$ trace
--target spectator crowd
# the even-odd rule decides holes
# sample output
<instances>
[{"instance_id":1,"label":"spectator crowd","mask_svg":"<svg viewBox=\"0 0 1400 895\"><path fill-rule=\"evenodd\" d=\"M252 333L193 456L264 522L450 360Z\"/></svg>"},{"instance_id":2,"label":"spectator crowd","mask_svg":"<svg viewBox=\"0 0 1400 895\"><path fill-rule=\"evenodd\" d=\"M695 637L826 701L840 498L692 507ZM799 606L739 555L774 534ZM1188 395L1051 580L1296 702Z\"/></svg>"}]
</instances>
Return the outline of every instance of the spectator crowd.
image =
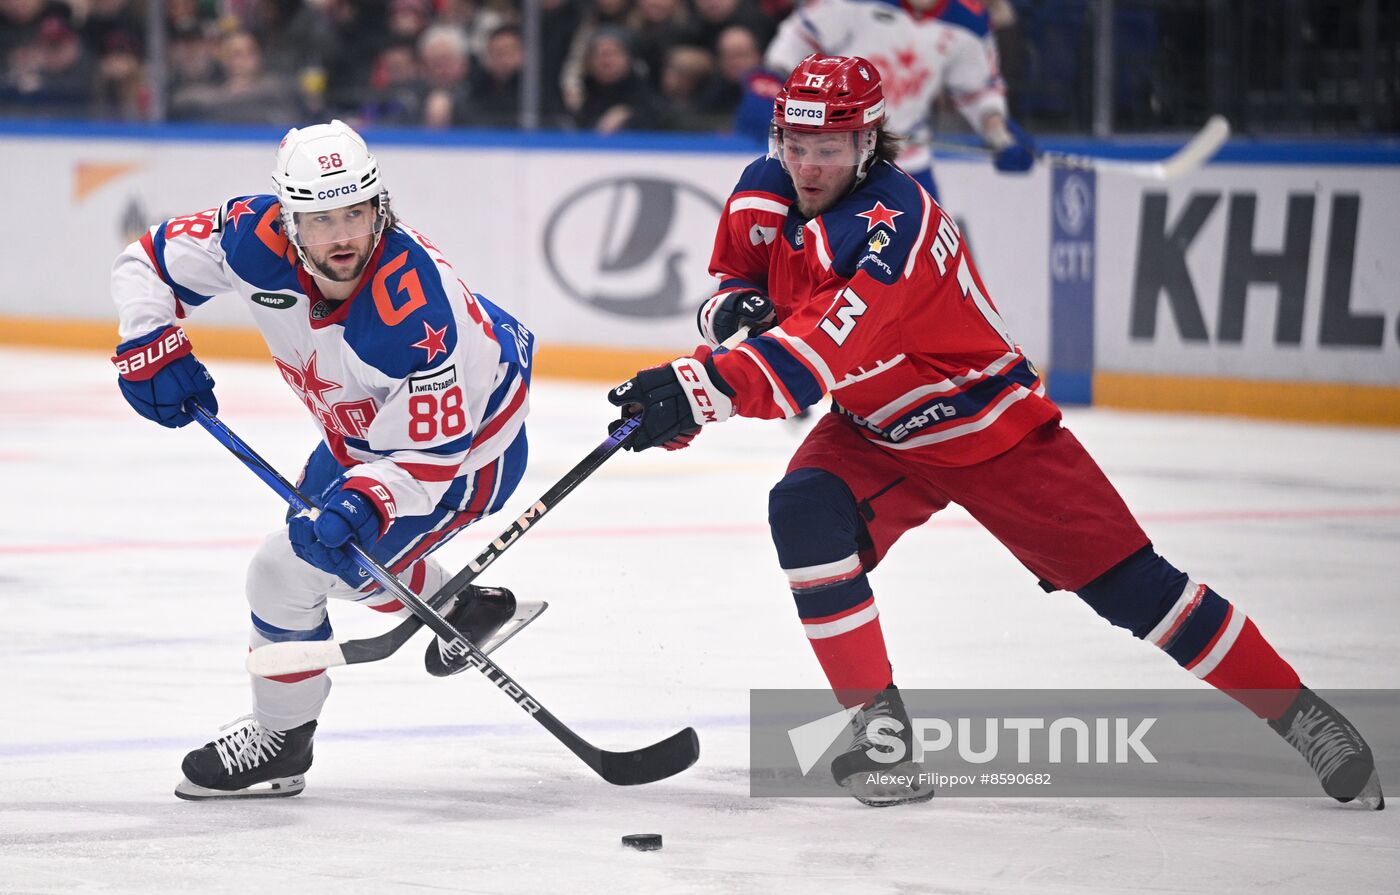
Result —
<instances>
[{"instance_id":1,"label":"spectator crowd","mask_svg":"<svg viewBox=\"0 0 1400 895\"><path fill-rule=\"evenodd\" d=\"M502 0L164 0L164 103L158 103L146 45L153 28L142 0L0 0L0 116L147 121L162 107L168 121L284 125L339 116L360 126L511 127L518 125L524 51L519 2ZM608 132L623 130L730 130L746 74L758 67L777 25L792 9L792 0L541 0L541 125Z\"/></svg>"}]
</instances>

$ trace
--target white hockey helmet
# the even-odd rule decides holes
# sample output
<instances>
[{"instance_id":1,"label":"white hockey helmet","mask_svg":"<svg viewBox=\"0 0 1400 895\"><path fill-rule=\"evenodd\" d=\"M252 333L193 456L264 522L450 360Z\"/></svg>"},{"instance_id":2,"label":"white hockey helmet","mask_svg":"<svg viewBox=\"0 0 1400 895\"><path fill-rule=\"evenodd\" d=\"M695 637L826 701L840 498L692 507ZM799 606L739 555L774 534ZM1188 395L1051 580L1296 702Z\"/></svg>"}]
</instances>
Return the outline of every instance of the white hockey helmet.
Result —
<instances>
[{"instance_id":1,"label":"white hockey helmet","mask_svg":"<svg viewBox=\"0 0 1400 895\"><path fill-rule=\"evenodd\" d=\"M304 245L296 220L295 214L329 210L377 199L373 228L376 241L388 217L388 195L382 184L376 159L358 133L339 119L326 123L288 131L280 143L273 178L282 212L282 219L287 238L301 251Z\"/></svg>"}]
</instances>

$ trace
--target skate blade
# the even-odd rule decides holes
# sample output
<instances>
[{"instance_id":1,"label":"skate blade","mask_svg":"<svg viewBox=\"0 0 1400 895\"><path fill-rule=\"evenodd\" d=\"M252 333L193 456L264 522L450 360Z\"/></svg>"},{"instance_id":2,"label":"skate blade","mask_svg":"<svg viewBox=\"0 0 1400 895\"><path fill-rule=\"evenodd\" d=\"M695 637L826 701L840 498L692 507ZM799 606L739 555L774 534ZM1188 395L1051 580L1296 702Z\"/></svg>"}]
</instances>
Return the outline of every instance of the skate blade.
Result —
<instances>
[{"instance_id":1,"label":"skate blade","mask_svg":"<svg viewBox=\"0 0 1400 895\"><path fill-rule=\"evenodd\" d=\"M478 646L483 653L488 655L508 641L534 620L547 609L549 604L544 601L517 601L516 611L510 620L505 623L500 629Z\"/></svg>"},{"instance_id":2,"label":"skate blade","mask_svg":"<svg viewBox=\"0 0 1400 895\"><path fill-rule=\"evenodd\" d=\"M180 799L194 801L244 799L255 798L281 798L295 796L305 788L305 775L296 775L290 777L273 779L257 786L233 791L209 789L192 783L187 779L182 779L173 792Z\"/></svg>"},{"instance_id":3,"label":"skate blade","mask_svg":"<svg viewBox=\"0 0 1400 895\"><path fill-rule=\"evenodd\" d=\"M1367 783L1355 799L1356 803L1370 810L1383 810L1385 805L1384 797L1377 772L1373 771Z\"/></svg>"},{"instance_id":4,"label":"skate blade","mask_svg":"<svg viewBox=\"0 0 1400 895\"><path fill-rule=\"evenodd\" d=\"M920 766L911 763L898 765L888 771L876 774L861 772L849 777L841 784L860 803L869 807L885 807L926 802L935 796L935 790L931 785L919 782L924 771ZM915 778L913 784L890 782L889 777L908 776Z\"/></svg>"},{"instance_id":5,"label":"skate blade","mask_svg":"<svg viewBox=\"0 0 1400 895\"><path fill-rule=\"evenodd\" d=\"M489 655L517 634L546 610L549 604L543 601L517 601L515 612L498 630L477 645L483 654ZM469 665L464 660L457 663L438 663L428 668L429 673L437 677L452 676L465 670Z\"/></svg>"}]
</instances>

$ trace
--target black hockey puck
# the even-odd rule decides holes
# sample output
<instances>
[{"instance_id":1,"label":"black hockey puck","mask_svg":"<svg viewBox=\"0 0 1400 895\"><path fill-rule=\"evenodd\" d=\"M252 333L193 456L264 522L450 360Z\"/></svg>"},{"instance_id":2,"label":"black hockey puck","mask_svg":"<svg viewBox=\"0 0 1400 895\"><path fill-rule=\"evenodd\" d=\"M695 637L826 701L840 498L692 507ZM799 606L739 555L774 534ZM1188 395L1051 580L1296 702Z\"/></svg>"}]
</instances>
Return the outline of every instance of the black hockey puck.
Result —
<instances>
[{"instance_id":1,"label":"black hockey puck","mask_svg":"<svg viewBox=\"0 0 1400 895\"><path fill-rule=\"evenodd\" d=\"M661 850L662 846L662 836L658 834L631 834L622 836L622 844L630 848L641 851Z\"/></svg>"}]
</instances>

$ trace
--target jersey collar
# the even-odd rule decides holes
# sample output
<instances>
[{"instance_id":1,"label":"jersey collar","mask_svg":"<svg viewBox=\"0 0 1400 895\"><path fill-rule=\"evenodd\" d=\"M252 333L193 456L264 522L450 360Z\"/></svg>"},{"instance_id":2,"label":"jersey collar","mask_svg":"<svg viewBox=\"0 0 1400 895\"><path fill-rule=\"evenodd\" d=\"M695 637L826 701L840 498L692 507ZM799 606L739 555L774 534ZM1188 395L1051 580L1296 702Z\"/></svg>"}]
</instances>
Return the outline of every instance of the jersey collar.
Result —
<instances>
[{"instance_id":1,"label":"jersey collar","mask_svg":"<svg viewBox=\"0 0 1400 895\"><path fill-rule=\"evenodd\" d=\"M389 234L385 233L383 238L379 239L350 297L341 302L327 315L318 319L314 315L315 309L328 301L324 296L314 278L298 260L296 272L299 283L309 300L308 314L312 315L310 321L312 330L343 322L349 312L350 307L355 298L367 288L377 270Z\"/></svg>"}]
</instances>

